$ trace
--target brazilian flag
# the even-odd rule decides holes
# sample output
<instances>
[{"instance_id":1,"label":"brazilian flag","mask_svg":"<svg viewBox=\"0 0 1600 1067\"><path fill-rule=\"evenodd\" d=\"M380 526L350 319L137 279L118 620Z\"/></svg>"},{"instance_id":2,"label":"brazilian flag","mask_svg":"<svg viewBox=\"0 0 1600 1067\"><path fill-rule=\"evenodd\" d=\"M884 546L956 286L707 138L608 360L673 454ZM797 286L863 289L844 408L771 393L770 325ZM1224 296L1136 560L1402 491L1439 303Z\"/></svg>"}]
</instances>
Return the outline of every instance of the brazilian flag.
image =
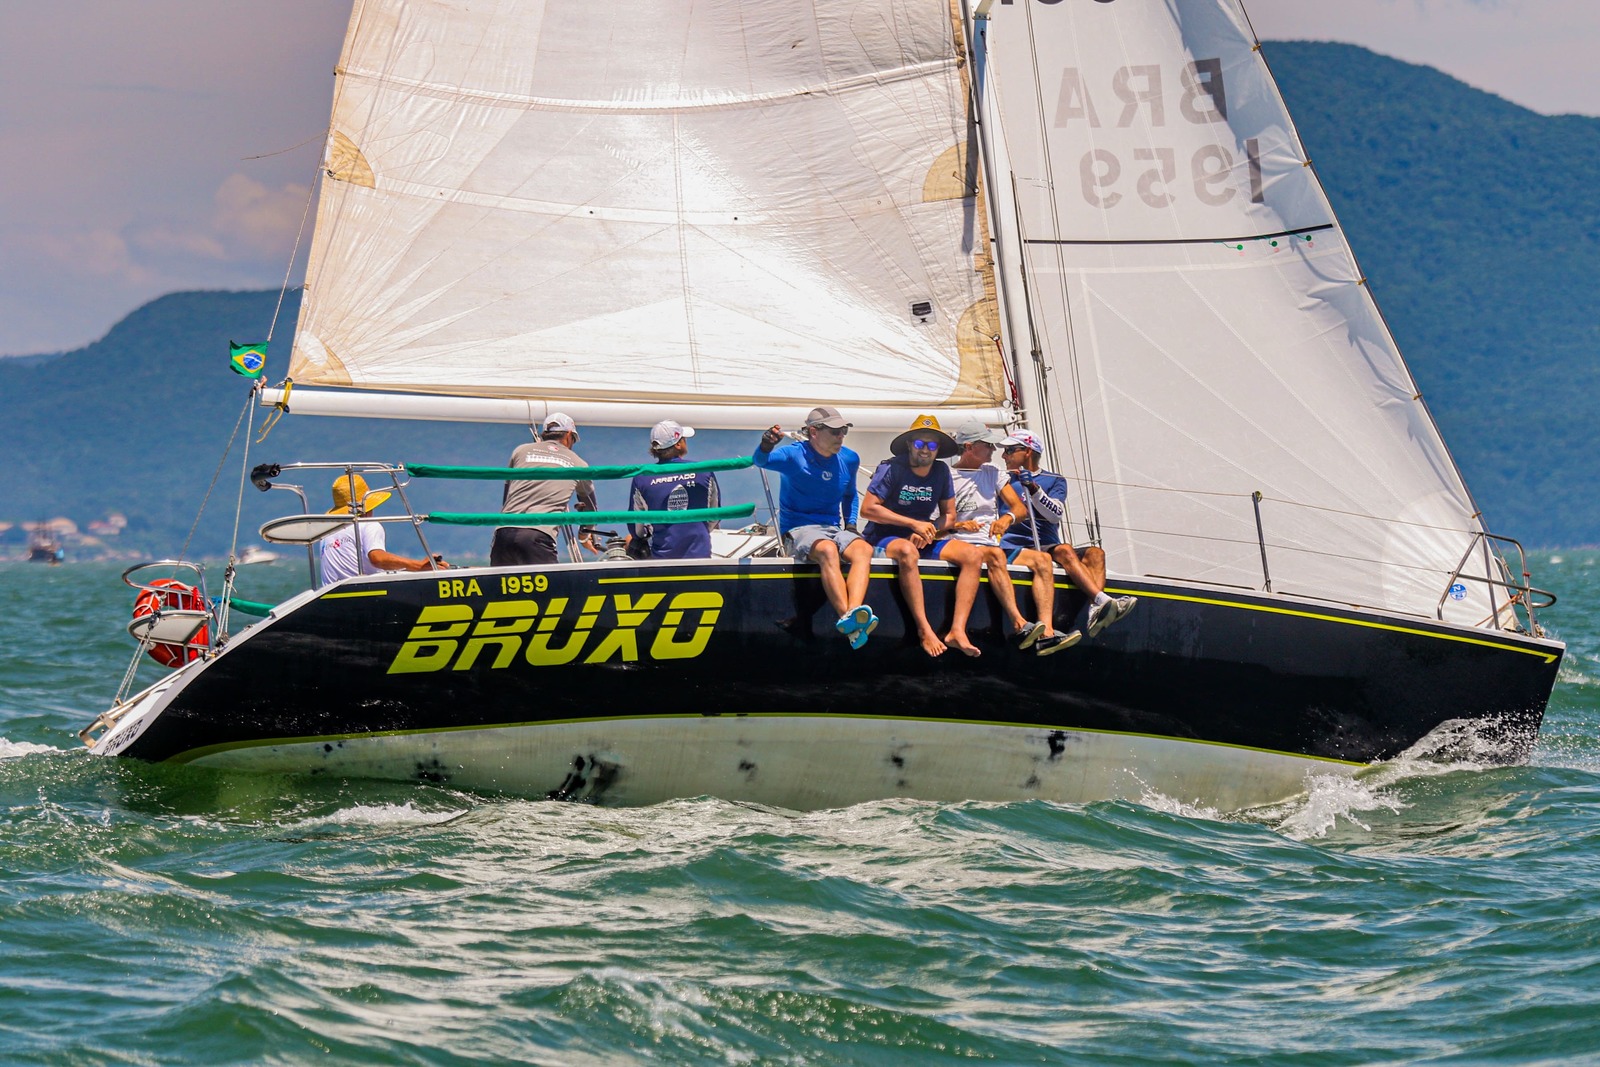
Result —
<instances>
[{"instance_id":1,"label":"brazilian flag","mask_svg":"<svg viewBox=\"0 0 1600 1067\"><path fill-rule=\"evenodd\" d=\"M264 371L268 346L266 342L240 345L230 341L230 367L236 373L251 379L259 379Z\"/></svg>"}]
</instances>

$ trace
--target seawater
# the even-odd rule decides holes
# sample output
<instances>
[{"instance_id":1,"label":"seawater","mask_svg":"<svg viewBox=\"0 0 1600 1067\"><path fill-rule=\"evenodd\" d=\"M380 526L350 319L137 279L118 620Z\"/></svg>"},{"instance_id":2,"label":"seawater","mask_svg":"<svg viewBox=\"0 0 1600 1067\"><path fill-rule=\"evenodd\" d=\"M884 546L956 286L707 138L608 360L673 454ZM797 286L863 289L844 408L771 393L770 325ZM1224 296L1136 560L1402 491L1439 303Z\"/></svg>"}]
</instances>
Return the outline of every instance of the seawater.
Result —
<instances>
[{"instance_id":1,"label":"seawater","mask_svg":"<svg viewBox=\"0 0 1600 1067\"><path fill-rule=\"evenodd\" d=\"M1403 758L1348 779L1313 779L1305 796L1269 809L1219 813L1160 796L1088 805L885 802L805 815L696 798L633 811L479 796L428 786L227 775L87 757L74 734L108 703L132 651L123 630L132 598L113 565L0 566L0 1064L605 1064L1254 1063L1291 1064L1600 1062L1600 550L1536 558L1536 578L1563 596L1543 618L1570 650L1532 763L1511 769ZM245 567L240 592L251 599L279 600L304 580L304 561Z\"/></svg>"}]
</instances>

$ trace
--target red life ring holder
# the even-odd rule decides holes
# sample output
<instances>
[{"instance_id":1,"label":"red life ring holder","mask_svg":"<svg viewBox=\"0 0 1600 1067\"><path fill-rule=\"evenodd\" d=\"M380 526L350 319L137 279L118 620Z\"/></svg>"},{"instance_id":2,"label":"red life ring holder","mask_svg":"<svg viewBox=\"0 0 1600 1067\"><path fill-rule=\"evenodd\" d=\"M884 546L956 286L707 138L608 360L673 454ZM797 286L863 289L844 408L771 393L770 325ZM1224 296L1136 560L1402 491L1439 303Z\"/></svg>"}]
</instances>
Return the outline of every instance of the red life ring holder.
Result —
<instances>
[{"instance_id":1,"label":"red life ring holder","mask_svg":"<svg viewBox=\"0 0 1600 1067\"><path fill-rule=\"evenodd\" d=\"M148 583L149 587L140 592L133 607L132 618L137 619L148 616L159 610L177 609L199 611L206 611L206 604L196 588L174 579L157 579ZM152 644L148 650L150 656L164 666L172 668L201 657L200 648L209 645L209 625L203 625L190 640L189 646L167 643Z\"/></svg>"}]
</instances>

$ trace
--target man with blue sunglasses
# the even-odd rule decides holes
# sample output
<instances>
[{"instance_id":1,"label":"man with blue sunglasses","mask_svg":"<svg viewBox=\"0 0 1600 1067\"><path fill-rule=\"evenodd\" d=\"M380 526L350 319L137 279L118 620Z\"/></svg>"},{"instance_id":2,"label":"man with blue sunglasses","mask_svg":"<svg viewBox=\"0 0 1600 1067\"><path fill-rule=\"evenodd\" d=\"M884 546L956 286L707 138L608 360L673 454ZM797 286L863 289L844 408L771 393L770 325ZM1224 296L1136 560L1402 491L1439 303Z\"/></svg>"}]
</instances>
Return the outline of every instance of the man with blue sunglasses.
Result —
<instances>
[{"instance_id":1,"label":"man with blue sunglasses","mask_svg":"<svg viewBox=\"0 0 1600 1067\"><path fill-rule=\"evenodd\" d=\"M953 438L941 430L935 417L922 415L891 443L892 458L881 463L874 472L861 507L861 516L869 521L862 533L882 555L896 562L901 589L924 651L935 658L951 647L971 658L982 655L967 633L967 624L978 590L986 558L982 548L948 536L956 524L954 481L950 467L936 460L957 455L960 450ZM939 559L957 567L951 626L941 639L927 618L919 564L920 559ZM1013 621L1014 637L1029 646L1044 628L1017 617Z\"/></svg>"}]
</instances>

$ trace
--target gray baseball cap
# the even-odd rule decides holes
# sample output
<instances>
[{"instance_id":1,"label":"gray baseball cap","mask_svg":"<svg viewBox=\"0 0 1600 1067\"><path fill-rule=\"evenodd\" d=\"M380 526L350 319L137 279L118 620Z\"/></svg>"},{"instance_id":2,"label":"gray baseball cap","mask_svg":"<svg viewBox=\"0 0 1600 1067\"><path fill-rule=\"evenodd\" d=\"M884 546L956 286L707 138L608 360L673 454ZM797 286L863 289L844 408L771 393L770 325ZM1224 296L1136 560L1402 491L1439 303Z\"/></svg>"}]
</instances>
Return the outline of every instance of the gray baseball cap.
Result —
<instances>
[{"instance_id":1,"label":"gray baseball cap","mask_svg":"<svg viewBox=\"0 0 1600 1067\"><path fill-rule=\"evenodd\" d=\"M805 422L805 426L822 426L837 429L848 427L853 425L842 417L837 409L829 406L819 406L812 409L807 416Z\"/></svg>"},{"instance_id":2,"label":"gray baseball cap","mask_svg":"<svg viewBox=\"0 0 1600 1067\"><path fill-rule=\"evenodd\" d=\"M543 428L543 435L572 433L577 434L576 422L569 416L558 412L550 415L545 421Z\"/></svg>"},{"instance_id":3,"label":"gray baseball cap","mask_svg":"<svg viewBox=\"0 0 1600 1067\"><path fill-rule=\"evenodd\" d=\"M961 445L980 442L998 446L1003 439L1004 435L977 419L968 419L956 427L953 434L954 440Z\"/></svg>"}]
</instances>

